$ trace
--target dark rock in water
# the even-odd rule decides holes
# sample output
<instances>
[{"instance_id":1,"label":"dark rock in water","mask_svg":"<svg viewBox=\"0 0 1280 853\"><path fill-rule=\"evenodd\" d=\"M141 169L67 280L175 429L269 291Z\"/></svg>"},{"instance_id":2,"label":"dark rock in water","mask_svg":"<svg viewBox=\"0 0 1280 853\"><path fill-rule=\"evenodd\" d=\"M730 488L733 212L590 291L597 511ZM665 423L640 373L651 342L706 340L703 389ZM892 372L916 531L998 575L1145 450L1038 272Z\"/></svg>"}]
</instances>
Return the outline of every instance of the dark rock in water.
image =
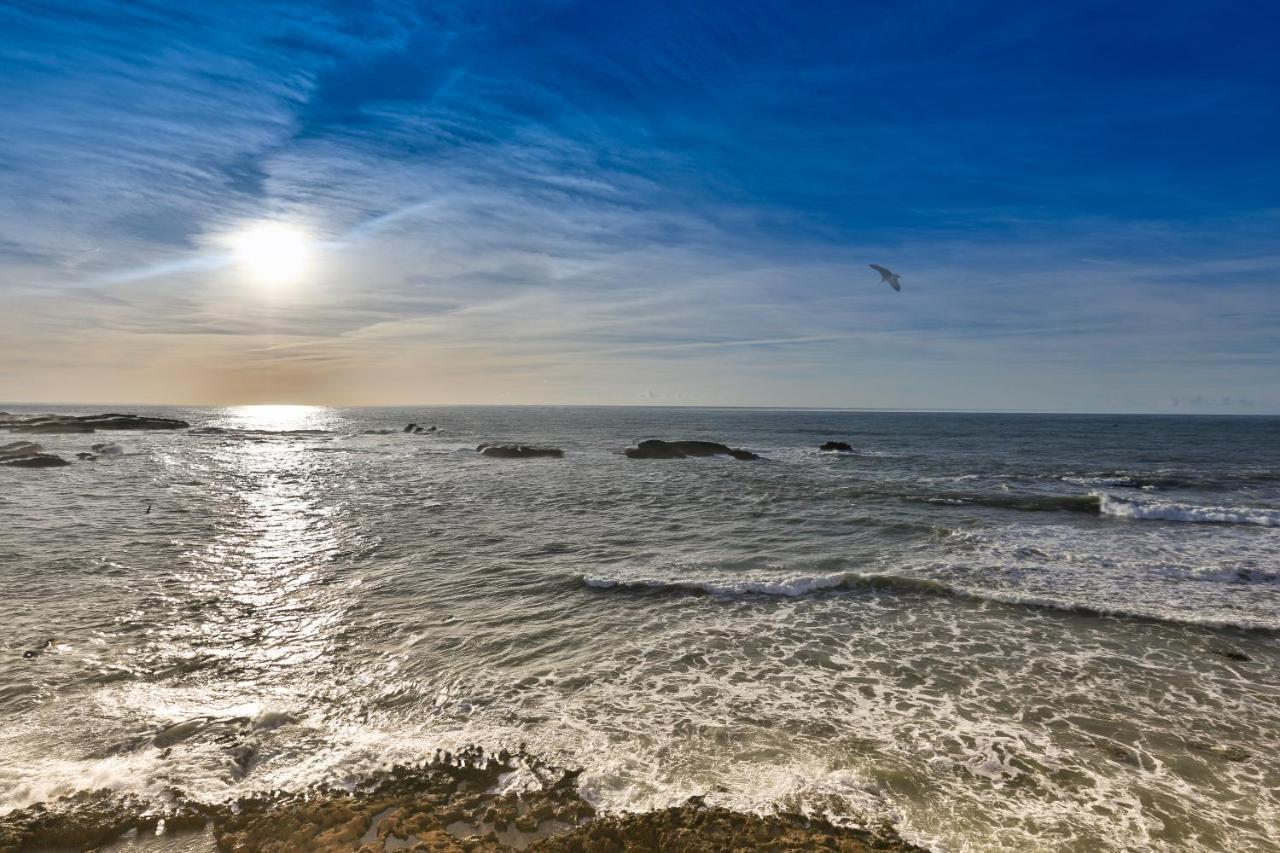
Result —
<instances>
[{"instance_id":1,"label":"dark rock in water","mask_svg":"<svg viewBox=\"0 0 1280 853\"><path fill-rule=\"evenodd\" d=\"M23 659L33 659L39 656L53 644L53 639L49 638L42 641L32 648L23 652Z\"/></svg>"},{"instance_id":2,"label":"dark rock in water","mask_svg":"<svg viewBox=\"0 0 1280 853\"><path fill-rule=\"evenodd\" d=\"M413 433L419 427L415 424L410 422L403 430L404 433Z\"/></svg>"},{"instance_id":3,"label":"dark rock in water","mask_svg":"<svg viewBox=\"0 0 1280 853\"><path fill-rule=\"evenodd\" d=\"M38 468L59 467L71 464L66 460L56 455L37 453L32 455L0 460L0 466L9 467Z\"/></svg>"},{"instance_id":4,"label":"dark rock in water","mask_svg":"<svg viewBox=\"0 0 1280 853\"><path fill-rule=\"evenodd\" d=\"M403 433L420 434L424 434L436 431L437 427L433 426L425 428L415 423L411 423L403 429Z\"/></svg>"},{"instance_id":5,"label":"dark rock in water","mask_svg":"<svg viewBox=\"0 0 1280 853\"><path fill-rule=\"evenodd\" d=\"M95 432L95 428L91 425L72 420L55 419L57 420L39 420L16 422L7 427L10 431L25 434L87 434Z\"/></svg>"},{"instance_id":6,"label":"dark rock in water","mask_svg":"<svg viewBox=\"0 0 1280 853\"><path fill-rule=\"evenodd\" d=\"M94 461L98 458L95 454L87 452L80 452L76 454L76 458L85 461Z\"/></svg>"},{"instance_id":7,"label":"dark rock in water","mask_svg":"<svg viewBox=\"0 0 1280 853\"><path fill-rule=\"evenodd\" d=\"M108 414L80 416L58 415L12 416L0 420L0 428L20 433L91 433L97 430L155 430L189 428L189 423L176 419L144 416L132 414L106 413Z\"/></svg>"},{"instance_id":8,"label":"dark rock in water","mask_svg":"<svg viewBox=\"0 0 1280 853\"><path fill-rule=\"evenodd\" d=\"M819 449L823 451L840 452L852 452L853 448L848 443L836 441L826 441Z\"/></svg>"},{"instance_id":9,"label":"dark rock in water","mask_svg":"<svg viewBox=\"0 0 1280 853\"><path fill-rule=\"evenodd\" d=\"M0 445L0 461L37 455L43 451L42 446L34 442L20 441Z\"/></svg>"},{"instance_id":10,"label":"dark rock in water","mask_svg":"<svg viewBox=\"0 0 1280 853\"><path fill-rule=\"evenodd\" d=\"M627 457L641 459L681 459L691 457L704 457L720 455L729 455L736 459L747 460L760 459L758 455L746 450L731 448L723 444L704 441L677 441L648 440L640 442L636 448L627 448L624 452Z\"/></svg>"},{"instance_id":11,"label":"dark rock in water","mask_svg":"<svg viewBox=\"0 0 1280 853\"><path fill-rule=\"evenodd\" d=\"M505 445L498 445L482 444L477 447L477 451L486 456L494 458L537 458L541 457L554 458L563 458L563 450L556 448L540 448L517 444Z\"/></svg>"}]
</instances>

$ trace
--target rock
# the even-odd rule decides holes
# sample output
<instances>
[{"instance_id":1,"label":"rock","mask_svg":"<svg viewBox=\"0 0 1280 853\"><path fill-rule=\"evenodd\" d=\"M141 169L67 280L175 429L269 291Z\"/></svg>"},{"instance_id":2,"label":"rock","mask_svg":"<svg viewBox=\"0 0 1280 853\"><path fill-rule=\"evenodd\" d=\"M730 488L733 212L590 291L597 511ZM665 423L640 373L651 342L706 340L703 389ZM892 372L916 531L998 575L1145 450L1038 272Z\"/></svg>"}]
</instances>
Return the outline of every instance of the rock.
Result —
<instances>
[{"instance_id":1,"label":"rock","mask_svg":"<svg viewBox=\"0 0 1280 853\"><path fill-rule=\"evenodd\" d=\"M53 639L49 638L42 641L32 648L23 652L23 659L33 659L39 656L53 644Z\"/></svg>"},{"instance_id":2,"label":"rock","mask_svg":"<svg viewBox=\"0 0 1280 853\"><path fill-rule=\"evenodd\" d=\"M556 448L539 448L519 444L499 445L482 444L477 447L477 451L486 456L494 458L559 458L563 457L563 450Z\"/></svg>"},{"instance_id":3,"label":"rock","mask_svg":"<svg viewBox=\"0 0 1280 853\"><path fill-rule=\"evenodd\" d=\"M11 416L0 419L0 428L20 433L92 433L98 430L140 430L189 428L190 424L181 420L132 414L107 413L107 414L81 416L61 415Z\"/></svg>"},{"instance_id":4,"label":"rock","mask_svg":"<svg viewBox=\"0 0 1280 853\"><path fill-rule=\"evenodd\" d=\"M410 422L403 430L404 433L412 433L419 429L418 425Z\"/></svg>"},{"instance_id":5,"label":"rock","mask_svg":"<svg viewBox=\"0 0 1280 853\"><path fill-rule=\"evenodd\" d=\"M852 452L853 448L848 443L836 441L828 441L819 447L820 451L837 452Z\"/></svg>"},{"instance_id":6,"label":"rock","mask_svg":"<svg viewBox=\"0 0 1280 853\"><path fill-rule=\"evenodd\" d=\"M640 442L636 448L627 448L624 452L627 457L641 459L681 459L689 457L704 457L720 455L729 455L736 459L745 460L760 459L758 455L746 450L731 448L723 444L704 441L677 441L648 440Z\"/></svg>"},{"instance_id":7,"label":"rock","mask_svg":"<svg viewBox=\"0 0 1280 853\"><path fill-rule=\"evenodd\" d=\"M75 421L58 419L60 420L41 420L18 422L8 427L13 432L28 434L68 434L72 433L81 434L96 432L93 426Z\"/></svg>"},{"instance_id":8,"label":"rock","mask_svg":"<svg viewBox=\"0 0 1280 853\"><path fill-rule=\"evenodd\" d=\"M38 468L59 467L71 464L67 460L55 455L40 453L8 459L0 459L0 466L9 467Z\"/></svg>"},{"instance_id":9,"label":"rock","mask_svg":"<svg viewBox=\"0 0 1280 853\"><path fill-rule=\"evenodd\" d=\"M76 458L85 461L94 461L98 458L95 454L87 452L76 452Z\"/></svg>"},{"instance_id":10,"label":"rock","mask_svg":"<svg viewBox=\"0 0 1280 853\"><path fill-rule=\"evenodd\" d=\"M43 451L42 446L33 442L19 441L3 445L0 445L0 462L38 455Z\"/></svg>"}]
</instances>

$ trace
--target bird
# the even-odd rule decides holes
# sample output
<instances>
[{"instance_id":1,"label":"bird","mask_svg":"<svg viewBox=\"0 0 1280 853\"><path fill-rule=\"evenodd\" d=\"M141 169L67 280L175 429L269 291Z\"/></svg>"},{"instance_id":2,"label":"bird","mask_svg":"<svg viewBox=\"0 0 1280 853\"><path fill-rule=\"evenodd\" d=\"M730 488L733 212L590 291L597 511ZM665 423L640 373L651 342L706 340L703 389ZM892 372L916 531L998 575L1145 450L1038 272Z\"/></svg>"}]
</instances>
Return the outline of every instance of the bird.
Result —
<instances>
[{"instance_id":1,"label":"bird","mask_svg":"<svg viewBox=\"0 0 1280 853\"><path fill-rule=\"evenodd\" d=\"M900 276L883 266L876 264L869 264L869 267L879 272L882 282L889 284L895 291L901 291Z\"/></svg>"}]
</instances>

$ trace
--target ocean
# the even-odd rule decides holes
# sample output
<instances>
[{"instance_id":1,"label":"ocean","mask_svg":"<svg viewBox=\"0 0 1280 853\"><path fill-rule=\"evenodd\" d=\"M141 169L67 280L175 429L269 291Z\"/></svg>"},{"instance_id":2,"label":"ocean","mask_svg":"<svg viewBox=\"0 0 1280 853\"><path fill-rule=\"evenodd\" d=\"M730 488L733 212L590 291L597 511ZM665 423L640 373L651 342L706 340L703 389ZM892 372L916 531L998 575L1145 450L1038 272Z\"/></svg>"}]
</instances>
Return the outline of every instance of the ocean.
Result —
<instances>
[{"instance_id":1,"label":"ocean","mask_svg":"<svg viewBox=\"0 0 1280 853\"><path fill-rule=\"evenodd\" d=\"M890 821L904 837L935 850L1276 850L1280 820L1280 418L964 414L642 408L453 407L400 409L244 408L136 410L189 420L194 430L34 437L67 459L101 440L119 443L122 454L48 470L0 469L0 813L88 787L226 801L248 791L349 783L444 748L516 746L576 768L582 794L603 811L655 809L698 795L738 810L819 812L834 821ZM718 440L763 458L627 459L621 450L645 438ZM474 451L484 441L562 447L560 459L490 459ZM819 451L826 440L849 442L853 452ZM408 422L439 428L424 435L401 432Z\"/></svg>"}]
</instances>

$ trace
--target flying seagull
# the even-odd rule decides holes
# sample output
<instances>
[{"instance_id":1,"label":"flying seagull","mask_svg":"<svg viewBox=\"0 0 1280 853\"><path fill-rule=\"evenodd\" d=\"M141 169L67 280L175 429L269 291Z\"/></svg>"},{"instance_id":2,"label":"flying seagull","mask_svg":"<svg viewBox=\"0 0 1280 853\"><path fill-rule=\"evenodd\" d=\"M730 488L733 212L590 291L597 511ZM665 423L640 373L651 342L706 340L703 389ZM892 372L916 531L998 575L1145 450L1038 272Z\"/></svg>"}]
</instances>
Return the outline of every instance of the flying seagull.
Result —
<instances>
[{"instance_id":1,"label":"flying seagull","mask_svg":"<svg viewBox=\"0 0 1280 853\"><path fill-rule=\"evenodd\" d=\"M900 276L883 266L876 264L869 264L869 267L879 272L882 282L887 283L896 291L901 291Z\"/></svg>"}]
</instances>

